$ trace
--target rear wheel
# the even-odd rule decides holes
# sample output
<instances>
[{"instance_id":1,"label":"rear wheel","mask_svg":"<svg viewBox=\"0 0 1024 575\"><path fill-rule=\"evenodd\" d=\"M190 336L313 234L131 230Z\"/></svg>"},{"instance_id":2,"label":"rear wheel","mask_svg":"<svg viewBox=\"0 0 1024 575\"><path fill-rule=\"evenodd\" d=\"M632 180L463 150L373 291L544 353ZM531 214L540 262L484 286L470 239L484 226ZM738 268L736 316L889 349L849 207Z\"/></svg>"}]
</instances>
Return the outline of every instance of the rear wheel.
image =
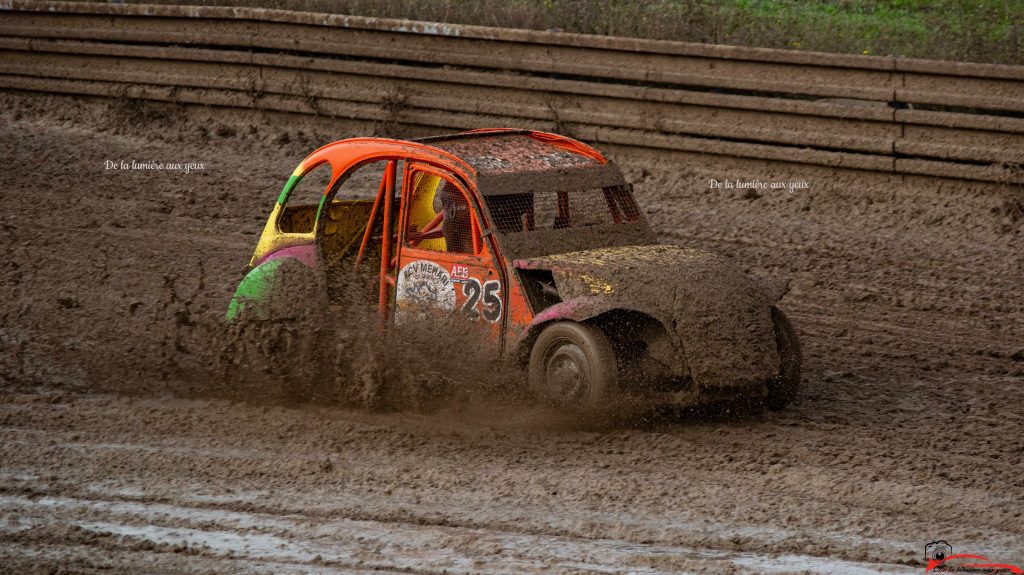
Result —
<instances>
[{"instance_id":1,"label":"rear wheel","mask_svg":"<svg viewBox=\"0 0 1024 575\"><path fill-rule=\"evenodd\" d=\"M778 377L769 382L767 391L766 406L773 411L781 410L794 400L800 387L802 364L802 352L793 326L782 311L773 306L771 310L780 362L780 371Z\"/></svg>"},{"instance_id":2,"label":"rear wheel","mask_svg":"<svg viewBox=\"0 0 1024 575\"><path fill-rule=\"evenodd\" d=\"M584 411L596 408L605 404L616 389L616 361L613 349L604 333L596 328L570 321L560 321L550 325L543 330L533 345L529 363L529 375L531 390L541 400L566 410L575 411Z\"/></svg>"}]
</instances>

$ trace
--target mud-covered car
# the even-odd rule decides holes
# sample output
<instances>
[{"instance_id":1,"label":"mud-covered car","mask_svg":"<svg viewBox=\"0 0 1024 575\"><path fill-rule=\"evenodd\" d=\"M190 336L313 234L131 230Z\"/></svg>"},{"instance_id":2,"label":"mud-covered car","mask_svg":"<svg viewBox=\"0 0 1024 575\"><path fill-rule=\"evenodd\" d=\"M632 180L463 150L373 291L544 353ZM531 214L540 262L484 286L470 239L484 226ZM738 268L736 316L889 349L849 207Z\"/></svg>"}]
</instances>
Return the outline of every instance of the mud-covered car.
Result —
<instances>
[{"instance_id":1,"label":"mud-covered car","mask_svg":"<svg viewBox=\"0 0 1024 575\"><path fill-rule=\"evenodd\" d=\"M531 390L541 399L569 409L588 409L619 399L690 405L710 401L754 398L777 410L794 398L800 379L800 349L792 326L765 289L722 256L695 249L658 243L621 172L597 150L573 139L539 131L488 129L417 140L357 138L334 142L315 151L298 166L280 194L229 309L228 319L274 320L273 300L309 300L344 314L353 300L339 296L354 282L374 290L373 305L383 325L399 325L410 318L445 317L491 349L496 356L526 372ZM297 184L317 167L328 176L319 201L303 203L292 197ZM372 194L349 194L347 184L355 173L380 173ZM280 279L289 270L301 281Z\"/></svg>"}]
</instances>

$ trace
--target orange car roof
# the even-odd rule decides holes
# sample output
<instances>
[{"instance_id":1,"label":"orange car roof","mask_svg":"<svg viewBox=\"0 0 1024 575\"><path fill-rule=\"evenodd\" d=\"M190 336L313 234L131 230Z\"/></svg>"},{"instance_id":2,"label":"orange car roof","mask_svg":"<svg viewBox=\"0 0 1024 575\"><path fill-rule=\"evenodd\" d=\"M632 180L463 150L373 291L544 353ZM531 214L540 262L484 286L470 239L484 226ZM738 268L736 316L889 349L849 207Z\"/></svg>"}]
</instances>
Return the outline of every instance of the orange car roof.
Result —
<instances>
[{"instance_id":1,"label":"orange car roof","mask_svg":"<svg viewBox=\"0 0 1024 575\"><path fill-rule=\"evenodd\" d=\"M413 140L439 149L458 157L467 163L481 176L493 176L503 174L595 167L605 165L607 161L599 151L576 140L550 133L529 130L499 129L479 130Z\"/></svg>"}]
</instances>

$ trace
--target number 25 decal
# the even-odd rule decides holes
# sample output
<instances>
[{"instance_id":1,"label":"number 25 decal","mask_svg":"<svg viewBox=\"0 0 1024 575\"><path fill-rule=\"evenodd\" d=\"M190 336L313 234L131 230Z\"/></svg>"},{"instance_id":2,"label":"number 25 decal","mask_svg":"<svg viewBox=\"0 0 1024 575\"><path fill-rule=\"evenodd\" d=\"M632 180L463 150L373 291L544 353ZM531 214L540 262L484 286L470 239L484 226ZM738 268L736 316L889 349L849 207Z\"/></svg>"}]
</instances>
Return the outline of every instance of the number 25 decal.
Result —
<instances>
[{"instance_id":1,"label":"number 25 decal","mask_svg":"<svg viewBox=\"0 0 1024 575\"><path fill-rule=\"evenodd\" d=\"M461 309L462 313L469 319L475 320L482 316L487 321L492 323L496 322L501 318L502 310L502 305L500 297L500 282L496 280L487 281L482 286L479 280L475 278L470 278L463 284L462 293L467 298ZM482 301L482 310L478 311L476 305Z\"/></svg>"}]
</instances>

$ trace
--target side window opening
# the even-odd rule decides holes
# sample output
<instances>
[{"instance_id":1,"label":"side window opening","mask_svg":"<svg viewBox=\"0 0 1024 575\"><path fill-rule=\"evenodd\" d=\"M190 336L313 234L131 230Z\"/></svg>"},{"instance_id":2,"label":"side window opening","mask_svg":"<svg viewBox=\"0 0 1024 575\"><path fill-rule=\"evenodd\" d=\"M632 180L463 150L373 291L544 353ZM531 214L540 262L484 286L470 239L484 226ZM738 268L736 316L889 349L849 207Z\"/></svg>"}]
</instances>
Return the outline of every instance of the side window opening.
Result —
<instances>
[{"instance_id":1,"label":"side window opening","mask_svg":"<svg viewBox=\"0 0 1024 575\"><path fill-rule=\"evenodd\" d=\"M281 232L288 233L311 233L314 229L316 212L322 197L326 190L331 178L331 166L326 162L317 166L302 176L293 186L291 192L285 202L284 209L278 224Z\"/></svg>"},{"instance_id":2,"label":"side window opening","mask_svg":"<svg viewBox=\"0 0 1024 575\"><path fill-rule=\"evenodd\" d=\"M375 200L387 166L387 160L378 160L363 165L351 173L341 186L334 198L334 202L349 200ZM399 161L397 173L401 173L401 161Z\"/></svg>"},{"instance_id":3,"label":"side window opening","mask_svg":"<svg viewBox=\"0 0 1024 575\"><path fill-rule=\"evenodd\" d=\"M373 226L367 247L375 253L380 247L383 216L382 212L375 213L374 222L370 220L378 194L385 182L384 178L389 159L380 159L360 166L348 175L340 185L322 216L320 235L321 252L327 266L333 266L349 256L353 256L358 252L368 225ZM403 162L399 160L396 164L394 189L397 195L400 186ZM392 204L392 219L398 212L398 201Z\"/></svg>"},{"instance_id":4,"label":"side window opening","mask_svg":"<svg viewBox=\"0 0 1024 575\"><path fill-rule=\"evenodd\" d=\"M467 199L458 186L446 178L429 172L417 171L412 176L411 187L412 191L407 219L406 239L409 246L432 251L468 254L476 253L474 237L473 215Z\"/></svg>"},{"instance_id":5,"label":"side window opening","mask_svg":"<svg viewBox=\"0 0 1024 575\"><path fill-rule=\"evenodd\" d=\"M283 233L311 233L314 229L317 210L330 182L332 173L330 164L325 162L317 166L302 176L294 185L285 203L283 213L278 226ZM387 164L386 160L371 162L359 167L342 182L328 209L327 220L338 220L337 216L346 210L346 206L358 205L362 202L370 202L371 206L377 195ZM396 172L401 174L401 161Z\"/></svg>"}]
</instances>

